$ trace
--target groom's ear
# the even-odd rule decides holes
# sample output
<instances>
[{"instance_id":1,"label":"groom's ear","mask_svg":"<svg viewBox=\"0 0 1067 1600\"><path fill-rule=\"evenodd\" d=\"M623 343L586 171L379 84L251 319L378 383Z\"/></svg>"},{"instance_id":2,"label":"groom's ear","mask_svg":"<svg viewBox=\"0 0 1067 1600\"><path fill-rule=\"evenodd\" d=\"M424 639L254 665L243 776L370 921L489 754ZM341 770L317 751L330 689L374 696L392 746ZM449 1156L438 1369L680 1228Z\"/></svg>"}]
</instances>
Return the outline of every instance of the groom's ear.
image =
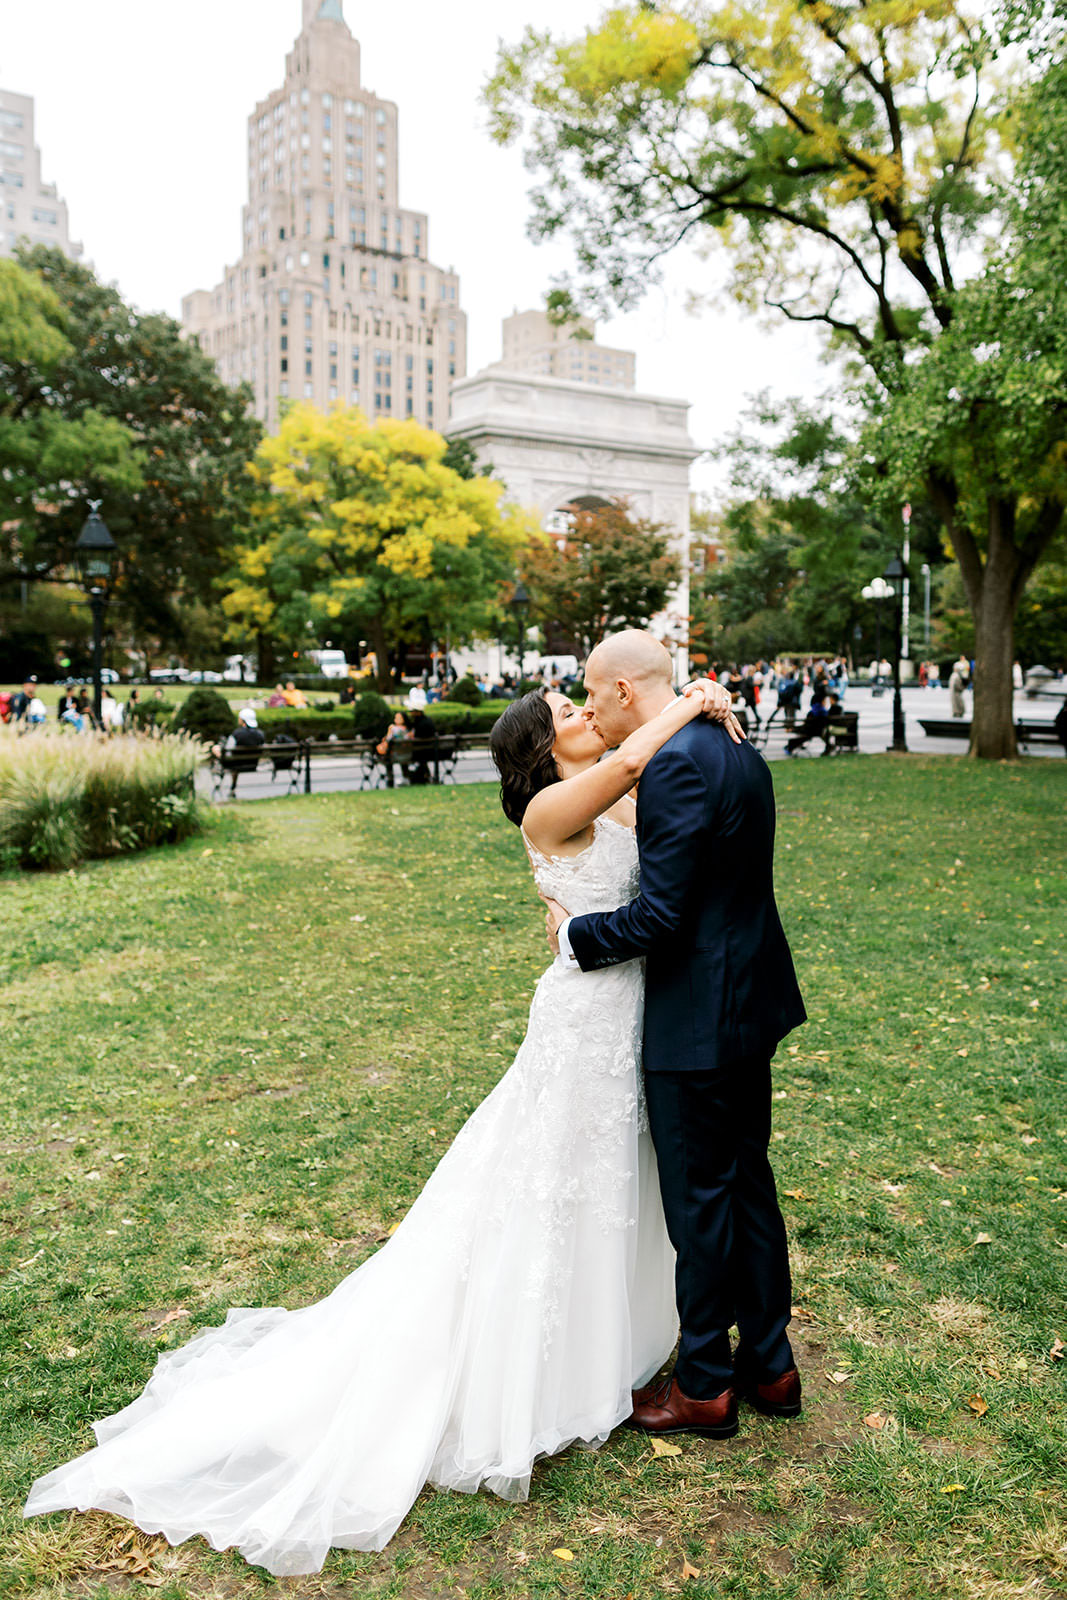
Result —
<instances>
[{"instance_id":1,"label":"groom's ear","mask_svg":"<svg viewBox=\"0 0 1067 1600\"><path fill-rule=\"evenodd\" d=\"M624 707L632 704L634 699L634 692L632 683L625 679L618 679L615 685L618 703Z\"/></svg>"}]
</instances>

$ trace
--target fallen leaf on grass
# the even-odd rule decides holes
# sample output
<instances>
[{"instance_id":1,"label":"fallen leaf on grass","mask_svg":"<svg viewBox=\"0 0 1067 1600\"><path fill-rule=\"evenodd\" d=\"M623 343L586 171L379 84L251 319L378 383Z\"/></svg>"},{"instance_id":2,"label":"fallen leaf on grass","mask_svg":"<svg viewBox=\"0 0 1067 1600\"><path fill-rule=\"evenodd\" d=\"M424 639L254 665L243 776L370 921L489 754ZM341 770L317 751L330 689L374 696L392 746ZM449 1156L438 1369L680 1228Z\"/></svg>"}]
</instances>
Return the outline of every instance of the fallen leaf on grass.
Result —
<instances>
[{"instance_id":1,"label":"fallen leaf on grass","mask_svg":"<svg viewBox=\"0 0 1067 1600\"><path fill-rule=\"evenodd\" d=\"M880 1430L885 1428L889 1420L885 1414L879 1411L874 1411L863 1418L864 1425L875 1430Z\"/></svg>"},{"instance_id":2,"label":"fallen leaf on grass","mask_svg":"<svg viewBox=\"0 0 1067 1600\"><path fill-rule=\"evenodd\" d=\"M658 1457L674 1457L682 1454L681 1447L655 1435L650 1438L653 1454Z\"/></svg>"},{"instance_id":3,"label":"fallen leaf on grass","mask_svg":"<svg viewBox=\"0 0 1067 1600\"><path fill-rule=\"evenodd\" d=\"M27 1267L38 1259L43 1255L44 1251L43 1246L29 1257L17 1263L17 1268L20 1269Z\"/></svg>"},{"instance_id":4,"label":"fallen leaf on grass","mask_svg":"<svg viewBox=\"0 0 1067 1600\"><path fill-rule=\"evenodd\" d=\"M1054 1341L1048 1352L1051 1359L1055 1361L1064 1359L1064 1353L1067 1348L1062 1340L1060 1339L1058 1334L1054 1334Z\"/></svg>"},{"instance_id":5,"label":"fallen leaf on grass","mask_svg":"<svg viewBox=\"0 0 1067 1600\"><path fill-rule=\"evenodd\" d=\"M983 1246L992 1244L993 1240L992 1235L984 1232L977 1235L973 1243L977 1246Z\"/></svg>"},{"instance_id":6,"label":"fallen leaf on grass","mask_svg":"<svg viewBox=\"0 0 1067 1600\"><path fill-rule=\"evenodd\" d=\"M975 1394L968 1397L966 1403L968 1408L972 1410L976 1415L981 1416L985 1415L989 1409L988 1404L981 1395Z\"/></svg>"},{"instance_id":7,"label":"fallen leaf on grass","mask_svg":"<svg viewBox=\"0 0 1067 1600\"><path fill-rule=\"evenodd\" d=\"M803 1189L788 1189L783 1192L788 1197L799 1201L808 1202L812 1201L813 1197L808 1195Z\"/></svg>"},{"instance_id":8,"label":"fallen leaf on grass","mask_svg":"<svg viewBox=\"0 0 1067 1600\"><path fill-rule=\"evenodd\" d=\"M561 1547L553 1550L552 1553L556 1558L564 1562L570 1562L574 1560L574 1554L569 1548Z\"/></svg>"},{"instance_id":9,"label":"fallen leaf on grass","mask_svg":"<svg viewBox=\"0 0 1067 1600\"><path fill-rule=\"evenodd\" d=\"M941 1487L940 1494L951 1494L959 1492L965 1492L966 1485L958 1483L954 1483Z\"/></svg>"},{"instance_id":10,"label":"fallen leaf on grass","mask_svg":"<svg viewBox=\"0 0 1067 1600\"><path fill-rule=\"evenodd\" d=\"M701 1575L701 1570L692 1565L687 1558L684 1558L681 1576L683 1581L694 1579L699 1579Z\"/></svg>"},{"instance_id":11,"label":"fallen leaf on grass","mask_svg":"<svg viewBox=\"0 0 1067 1600\"><path fill-rule=\"evenodd\" d=\"M840 1370L826 1373L829 1380L836 1385L840 1385L851 1380L853 1375L849 1372Z\"/></svg>"},{"instance_id":12,"label":"fallen leaf on grass","mask_svg":"<svg viewBox=\"0 0 1067 1600\"><path fill-rule=\"evenodd\" d=\"M188 1318L191 1314L189 1310L183 1307L178 1307L165 1314L161 1320L151 1328L149 1332L156 1333L166 1326L178 1320Z\"/></svg>"}]
</instances>

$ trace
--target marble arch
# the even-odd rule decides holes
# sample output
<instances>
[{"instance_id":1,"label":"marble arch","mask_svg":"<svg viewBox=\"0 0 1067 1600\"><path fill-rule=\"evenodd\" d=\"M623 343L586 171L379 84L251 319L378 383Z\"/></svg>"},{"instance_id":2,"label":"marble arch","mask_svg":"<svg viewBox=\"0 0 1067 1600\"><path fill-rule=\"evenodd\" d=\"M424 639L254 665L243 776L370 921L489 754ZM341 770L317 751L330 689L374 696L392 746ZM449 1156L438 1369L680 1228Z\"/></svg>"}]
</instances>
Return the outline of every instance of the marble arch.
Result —
<instances>
[{"instance_id":1,"label":"marble arch","mask_svg":"<svg viewBox=\"0 0 1067 1600\"><path fill-rule=\"evenodd\" d=\"M687 401L509 371L496 367L454 383L449 434L470 440L480 460L491 462L513 500L536 510L545 525L550 527L563 506L589 497L602 502L627 497L638 514L669 525L687 571L689 538L689 469L700 452L688 434ZM685 579L654 626L673 646L680 675L688 673L685 651L677 642L687 633L688 583Z\"/></svg>"}]
</instances>

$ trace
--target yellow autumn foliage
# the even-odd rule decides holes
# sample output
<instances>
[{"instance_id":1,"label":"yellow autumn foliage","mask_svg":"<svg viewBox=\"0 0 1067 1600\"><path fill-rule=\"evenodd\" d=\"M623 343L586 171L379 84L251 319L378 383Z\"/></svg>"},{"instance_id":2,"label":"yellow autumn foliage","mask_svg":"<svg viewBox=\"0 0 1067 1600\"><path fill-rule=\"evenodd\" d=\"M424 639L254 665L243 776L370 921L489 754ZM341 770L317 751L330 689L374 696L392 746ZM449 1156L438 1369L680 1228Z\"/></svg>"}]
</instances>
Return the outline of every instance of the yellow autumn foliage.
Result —
<instances>
[{"instance_id":1,"label":"yellow autumn foliage","mask_svg":"<svg viewBox=\"0 0 1067 1600\"><path fill-rule=\"evenodd\" d=\"M645 85L667 95L679 92L686 82L700 43L696 29L688 19L675 11L648 11L642 7L626 6L610 11L595 29L588 30L582 40L561 50L559 60L565 86L582 95L601 96L624 84Z\"/></svg>"}]
</instances>

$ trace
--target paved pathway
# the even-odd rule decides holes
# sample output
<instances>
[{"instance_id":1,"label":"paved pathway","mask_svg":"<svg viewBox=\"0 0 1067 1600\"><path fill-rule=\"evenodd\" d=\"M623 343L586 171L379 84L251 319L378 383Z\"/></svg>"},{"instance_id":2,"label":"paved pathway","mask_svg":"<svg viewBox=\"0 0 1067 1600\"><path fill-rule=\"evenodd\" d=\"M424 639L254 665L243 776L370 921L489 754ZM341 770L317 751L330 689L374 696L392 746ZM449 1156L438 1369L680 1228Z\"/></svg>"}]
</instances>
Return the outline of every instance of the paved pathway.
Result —
<instances>
[{"instance_id":1,"label":"paved pathway","mask_svg":"<svg viewBox=\"0 0 1067 1600\"><path fill-rule=\"evenodd\" d=\"M929 738L919 725L919 717L945 719L950 716L948 690L903 690L907 745L913 753L961 755L967 750L964 740ZM874 698L867 687L849 687L845 708L859 713L859 740L862 753L884 753L892 739L893 692ZM326 755L312 760L312 781L314 793L359 790L359 767L351 758L332 760ZM238 796L241 800L268 799L286 795L288 785L283 775L272 783L268 769L239 777ZM460 755L455 768L455 781L461 783L496 781L497 775L488 752L472 751ZM1015 696L1015 716L1029 720L1046 720L1051 723L1060 703L1058 699L1029 700L1021 693ZM1031 754L1063 759L1063 752L1057 746L1033 746ZM209 772L202 768L197 785L204 795L209 797L213 781ZM782 743L776 742L767 752L768 760L786 759ZM772 694L761 702L761 715L768 716L777 702ZM968 717L972 706L968 695Z\"/></svg>"}]
</instances>

